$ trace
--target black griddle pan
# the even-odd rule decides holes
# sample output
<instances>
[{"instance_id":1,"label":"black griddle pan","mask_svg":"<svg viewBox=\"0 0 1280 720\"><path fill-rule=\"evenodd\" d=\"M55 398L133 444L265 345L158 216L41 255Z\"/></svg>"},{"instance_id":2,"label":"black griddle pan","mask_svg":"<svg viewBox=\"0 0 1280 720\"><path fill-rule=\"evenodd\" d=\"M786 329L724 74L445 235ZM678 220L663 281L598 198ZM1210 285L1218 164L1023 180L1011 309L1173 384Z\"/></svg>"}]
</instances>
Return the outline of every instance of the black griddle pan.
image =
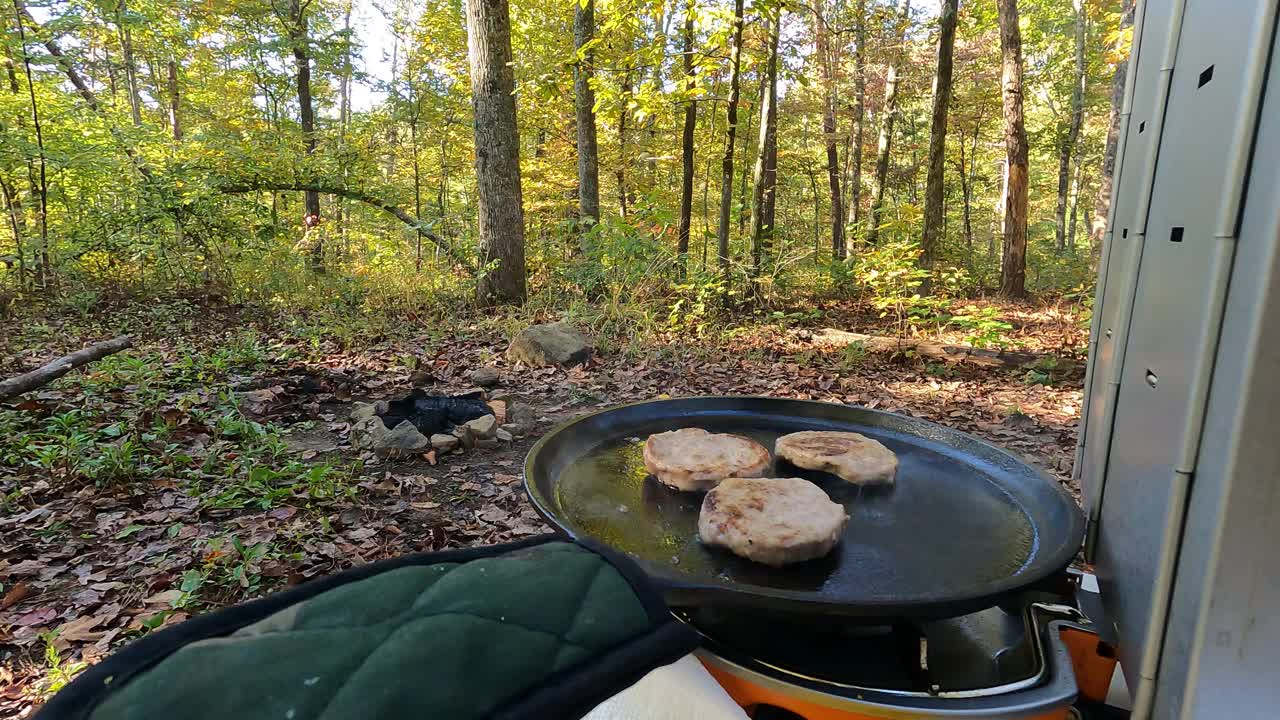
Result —
<instances>
[{"instance_id":1,"label":"black griddle pan","mask_svg":"<svg viewBox=\"0 0 1280 720\"><path fill-rule=\"evenodd\" d=\"M565 423L545 436L531 449L525 464L525 486L538 512L554 527L571 537L599 542L634 558L663 590L671 606L735 606L791 612L813 612L876 620L956 616L989 606L1066 568L1084 538L1084 518L1074 500L1055 482L1014 455L969 435L922 420L853 406L761 397L703 397L645 402L606 410ZM650 434L685 427L750 436L772 449L777 436L803 430L855 431L879 440L897 454L900 464L894 486L860 488L828 474L802 470L776 458L773 476L811 479L848 510L850 520L839 545L827 557L782 568L770 568L700 544L697 534L697 518L703 494L673 491L646 474L642 458L643 440Z\"/></svg>"}]
</instances>

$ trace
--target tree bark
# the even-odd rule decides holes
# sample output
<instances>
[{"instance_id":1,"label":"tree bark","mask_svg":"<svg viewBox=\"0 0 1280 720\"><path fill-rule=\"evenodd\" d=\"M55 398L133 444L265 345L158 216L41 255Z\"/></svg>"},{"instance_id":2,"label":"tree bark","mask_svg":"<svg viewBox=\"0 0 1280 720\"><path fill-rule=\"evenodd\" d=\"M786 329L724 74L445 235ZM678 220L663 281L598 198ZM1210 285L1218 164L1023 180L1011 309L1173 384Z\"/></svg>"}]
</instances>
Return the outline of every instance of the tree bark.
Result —
<instances>
[{"instance_id":1,"label":"tree bark","mask_svg":"<svg viewBox=\"0 0 1280 720\"><path fill-rule=\"evenodd\" d=\"M30 108L37 144L38 156L38 185L32 181L38 202L37 224L40 242L35 251L36 269L36 281L42 288L47 285L48 275L51 270L48 249L47 207L48 189L46 155L41 121L26 37L25 22L30 19L21 0L13 0L13 4L22 53L22 58L29 92Z\"/></svg>"},{"instance_id":2,"label":"tree bark","mask_svg":"<svg viewBox=\"0 0 1280 720\"><path fill-rule=\"evenodd\" d=\"M1074 27L1075 51L1075 75L1072 89L1070 114L1067 131L1061 139L1058 174L1057 201L1055 212L1055 246L1057 251L1062 252L1066 247L1068 197L1070 190L1072 157L1076 151L1083 120L1083 98L1086 79L1085 56L1085 11L1082 0L1073 0L1075 15Z\"/></svg>"},{"instance_id":3,"label":"tree bark","mask_svg":"<svg viewBox=\"0 0 1280 720\"><path fill-rule=\"evenodd\" d=\"M659 47L658 60L652 64L651 86L654 91L660 91L663 86L662 72L666 52L668 21L668 17L665 12L666 6L666 0L659 0L654 5L656 13L653 19L655 36L651 42ZM651 187L656 185L657 169L656 157L657 153L657 120L656 115L651 115L647 121L648 141L648 155L647 164L648 180Z\"/></svg>"},{"instance_id":4,"label":"tree bark","mask_svg":"<svg viewBox=\"0 0 1280 720\"><path fill-rule=\"evenodd\" d=\"M345 152L346 137L351 115L351 85L353 76L351 19L353 8L353 0L346 0L344 7L344 22L343 26L344 40L343 60L339 86L339 152ZM340 251L345 253L347 248L347 214L344 200L340 199L335 203L334 214L341 246ZM342 162L342 178L345 185L347 179L347 162Z\"/></svg>"},{"instance_id":5,"label":"tree bark","mask_svg":"<svg viewBox=\"0 0 1280 720\"><path fill-rule=\"evenodd\" d=\"M876 165L869 226L866 233L867 244L875 244L879 237L879 227L882 222L884 199L891 149L893 128L897 115L898 65L902 62L906 31L909 23L910 0L900 0L898 26L896 37L898 47L894 49L891 60L887 68L885 98L878 141Z\"/></svg>"},{"instance_id":6,"label":"tree bark","mask_svg":"<svg viewBox=\"0 0 1280 720\"><path fill-rule=\"evenodd\" d=\"M502 303L521 304L526 294L524 223L519 158L519 138L516 120L515 89L510 38L511 26L507 0L472 0L467 3L467 23L474 123L477 188L479 253L481 274L477 285L478 301L483 305Z\"/></svg>"},{"instance_id":7,"label":"tree bark","mask_svg":"<svg viewBox=\"0 0 1280 720\"><path fill-rule=\"evenodd\" d=\"M588 251L588 234L591 227L599 221L600 215L599 182L599 166L594 92L591 86L593 71L593 50L588 46L594 38L594 0L575 0L574 25L575 48L577 55L574 67L574 75L579 213L579 228L581 248L584 253Z\"/></svg>"},{"instance_id":8,"label":"tree bark","mask_svg":"<svg viewBox=\"0 0 1280 720\"><path fill-rule=\"evenodd\" d=\"M686 271L691 219L694 172L694 135L696 128L696 103L692 95L696 85L693 57L694 46L694 0L688 0L685 11L683 41L683 63L685 78L685 89L690 94L686 102L682 140L682 176L680 210L678 222L678 244L679 272L682 278Z\"/></svg>"},{"instance_id":9,"label":"tree bark","mask_svg":"<svg viewBox=\"0 0 1280 720\"><path fill-rule=\"evenodd\" d=\"M934 86L925 198L924 222L922 244L921 267L932 272L943 233L944 221L944 172L945 150L949 107L952 93L953 53L957 22L958 0L942 0L941 4L937 67ZM931 278L926 276L922 289L926 293L931 290Z\"/></svg>"},{"instance_id":10,"label":"tree bark","mask_svg":"<svg viewBox=\"0 0 1280 720\"><path fill-rule=\"evenodd\" d=\"M865 138L866 72L866 0L858 0L855 16L855 48L854 57L855 71L854 126L852 142L852 174L850 180L850 199L847 210L847 222L856 232L861 219L861 206L863 147Z\"/></svg>"},{"instance_id":11,"label":"tree bark","mask_svg":"<svg viewBox=\"0 0 1280 720\"><path fill-rule=\"evenodd\" d=\"M823 90L823 107L822 126L830 199L832 261L843 261L847 255L844 227L843 201L840 184L840 170L836 134L836 94L833 68L836 62L829 38L829 32L824 6L826 0L814 0L815 4L813 8L817 59Z\"/></svg>"},{"instance_id":12,"label":"tree bark","mask_svg":"<svg viewBox=\"0 0 1280 720\"><path fill-rule=\"evenodd\" d=\"M755 129L753 123L757 115L756 109L748 103L745 112L747 119L742 145L742 169L739 175L738 210L738 232L740 236L744 236L746 229L746 223L750 215L747 194L748 179L751 174L750 170L754 165L751 139ZM766 75L762 70L760 74L759 90L757 94L757 103L764 95Z\"/></svg>"},{"instance_id":13,"label":"tree bark","mask_svg":"<svg viewBox=\"0 0 1280 720\"><path fill-rule=\"evenodd\" d=\"M1073 177L1071 186L1070 201L1070 209L1066 242L1066 248L1069 253L1074 254L1076 249L1076 238L1080 195L1081 189L1081 165L1078 152L1074 162Z\"/></svg>"},{"instance_id":14,"label":"tree bark","mask_svg":"<svg viewBox=\"0 0 1280 720\"><path fill-rule=\"evenodd\" d=\"M119 0L116 10L117 29L119 37L130 104L131 118L134 126L138 127L142 125L141 112L141 102L137 76L137 69L133 53L131 33L125 21L125 16L127 12L126 0Z\"/></svg>"},{"instance_id":15,"label":"tree bark","mask_svg":"<svg viewBox=\"0 0 1280 720\"><path fill-rule=\"evenodd\" d=\"M625 220L629 214L626 168L628 163L627 122L630 111L629 102L632 96L632 68L628 67L623 77L621 87L623 100L618 117L619 155L618 165L615 171L617 186L620 216Z\"/></svg>"},{"instance_id":16,"label":"tree bark","mask_svg":"<svg viewBox=\"0 0 1280 720\"><path fill-rule=\"evenodd\" d=\"M1025 268L1027 244L1028 170L1028 149L1023 107L1022 56L1017 0L997 0L1002 54L1002 80L1008 179L1005 204L1004 241L1001 274L1001 294L1008 298L1025 298Z\"/></svg>"},{"instance_id":17,"label":"tree bark","mask_svg":"<svg viewBox=\"0 0 1280 720\"><path fill-rule=\"evenodd\" d=\"M1122 108L1129 57L1117 62L1112 81L1111 94L1111 108L1107 136L1090 230L1091 254L1096 254L1101 247L1107 228L1120 127L1120 112ZM1123 38L1126 29L1132 28L1135 0L1123 0L1119 35Z\"/></svg>"},{"instance_id":18,"label":"tree bark","mask_svg":"<svg viewBox=\"0 0 1280 720\"><path fill-rule=\"evenodd\" d=\"M778 9L774 17L764 19L769 42L761 104L759 144L754 172L754 187L752 225L752 277L759 276L773 230L774 220L774 197L776 186L776 119L778 51L782 10Z\"/></svg>"},{"instance_id":19,"label":"tree bark","mask_svg":"<svg viewBox=\"0 0 1280 720\"><path fill-rule=\"evenodd\" d=\"M73 353L61 357L33 371L0 381L0 401L5 401L24 393L42 386L66 374L76 368L133 346L132 340L128 335L93 344Z\"/></svg>"},{"instance_id":20,"label":"tree bark","mask_svg":"<svg viewBox=\"0 0 1280 720\"><path fill-rule=\"evenodd\" d=\"M308 158L315 154L317 144L312 97L307 10L311 0L290 0L288 26L296 72L296 88L300 112L300 123L304 139L305 151ZM303 224L305 231L309 232L318 227L322 218L319 193L308 191L304 193L304 207ZM324 248L322 236L317 232L311 246L310 265L314 271L320 272L324 271Z\"/></svg>"},{"instance_id":21,"label":"tree bark","mask_svg":"<svg viewBox=\"0 0 1280 720\"><path fill-rule=\"evenodd\" d=\"M729 230L732 201L734 173L734 157L740 95L740 77L744 6L744 0L734 0L734 15L730 56L730 91L727 107L727 123L725 149L721 164L721 193L717 234L719 267L723 279L727 282L730 262Z\"/></svg>"},{"instance_id":22,"label":"tree bark","mask_svg":"<svg viewBox=\"0 0 1280 720\"><path fill-rule=\"evenodd\" d=\"M170 59L167 64L167 78L169 101L169 116L172 139L176 142L181 142L183 135L180 112L180 93L176 61Z\"/></svg>"},{"instance_id":23,"label":"tree bark","mask_svg":"<svg viewBox=\"0 0 1280 720\"><path fill-rule=\"evenodd\" d=\"M971 253L973 246L973 239L971 219L971 195L972 191L969 182L965 142L959 143L960 156L958 162L958 176L961 184L963 211L963 234L967 251Z\"/></svg>"}]
</instances>

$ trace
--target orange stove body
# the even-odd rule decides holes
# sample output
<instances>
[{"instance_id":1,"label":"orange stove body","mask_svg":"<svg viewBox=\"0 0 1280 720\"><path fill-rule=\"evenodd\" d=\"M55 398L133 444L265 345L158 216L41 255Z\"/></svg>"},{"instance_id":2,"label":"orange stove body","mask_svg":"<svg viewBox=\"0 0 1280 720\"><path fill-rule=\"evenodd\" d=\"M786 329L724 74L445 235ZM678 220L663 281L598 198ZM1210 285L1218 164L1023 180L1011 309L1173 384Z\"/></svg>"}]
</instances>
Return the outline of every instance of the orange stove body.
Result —
<instances>
[{"instance_id":1,"label":"orange stove body","mask_svg":"<svg viewBox=\"0 0 1280 720\"><path fill-rule=\"evenodd\" d=\"M873 715L814 702L782 690L768 687L739 676L704 660L703 665L736 702L750 713L758 706L771 706L787 710L809 720L876 720L913 718L923 720L933 716L926 712L906 710ZM1117 661L1114 649L1099 640L1095 634L1073 628L1064 628L1060 634L1069 651L1080 698L1100 702L1105 699ZM1070 715L1070 707L1062 706L1026 720L1066 720Z\"/></svg>"}]
</instances>

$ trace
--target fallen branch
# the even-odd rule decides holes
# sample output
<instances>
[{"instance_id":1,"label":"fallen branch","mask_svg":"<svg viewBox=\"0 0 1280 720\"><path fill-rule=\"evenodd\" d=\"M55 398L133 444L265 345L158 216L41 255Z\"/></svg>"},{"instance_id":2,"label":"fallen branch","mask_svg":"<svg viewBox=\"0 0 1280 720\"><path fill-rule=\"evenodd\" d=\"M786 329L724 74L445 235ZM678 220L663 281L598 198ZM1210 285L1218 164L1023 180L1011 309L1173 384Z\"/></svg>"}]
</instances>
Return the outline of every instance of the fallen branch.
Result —
<instances>
[{"instance_id":1,"label":"fallen branch","mask_svg":"<svg viewBox=\"0 0 1280 720\"><path fill-rule=\"evenodd\" d=\"M1054 355L1025 351L995 350L909 339L869 335L827 328L813 332L812 342L842 347L858 343L871 352L893 352L912 351L921 356L944 361L990 367L1016 368L1037 363L1051 357L1058 361L1058 368L1068 372L1074 368L1075 362Z\"/></svg>"},{"instance_id":2,"label":"fallen branch","mask_svg":"<svg viewBox=\"0 0 1280 720\"><path fill-rule=\"evenodd\" d=\"M42 386L66 374L76 368L123 350L132 346L132 338L126 335L90 345L80 350L61 357L35 370L0 382L0 401L4 401Z\"/></svg>"},{"instance_id":3,"label":"fallen branch","mask_svg":"<svg viewBox=\"0 0 1280 720\"><path fill-rule=\"evenodd\" d=\"M389 213L444 251L451 259L471 272L475 273L475 268L468 258L460 254L443 239L428 229L426 223L387 201L360 191L343 187L311 183L254 182L243 184L231 184L216 187L220 192L231 194L241 194L262 191L289 192L294 191L310 191L343 197L367 204Z\"/></svg>"}]
</instances>

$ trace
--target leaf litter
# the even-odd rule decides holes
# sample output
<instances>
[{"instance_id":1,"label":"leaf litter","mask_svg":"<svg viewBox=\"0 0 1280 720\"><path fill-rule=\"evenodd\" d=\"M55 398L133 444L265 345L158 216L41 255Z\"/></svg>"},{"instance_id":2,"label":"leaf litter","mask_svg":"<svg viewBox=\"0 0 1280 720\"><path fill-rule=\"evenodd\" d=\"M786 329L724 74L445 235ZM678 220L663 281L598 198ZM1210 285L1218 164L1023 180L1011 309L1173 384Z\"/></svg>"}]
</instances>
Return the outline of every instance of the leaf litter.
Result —
<instances>
[{"instance_id":1,"label":"leaf litter","mask_svg":"<svg viewBox=\"0 0 1280 720\"><path fill-rule=\"evenodd\" d=\"M75 465L75 457L46 457L10 442L0 462L0 672L10 679L0 697L0 714L26 712L41 700L36 688L47 668L44 648L52 646L66 662L95 661L125 642L184 619L347 568L411 552L503 542L548 531L524 495L518 469L538 434L564 420L616 404L689 395L765 395L853 404L929 419L985 438L1025 456L1068 487L1082 392L1078 374L1031 383L1018 371L927 363L911 357L855 356L805 340L803 334L767 327L720 342L689 344L674 336L642 349L599 354L585 368L516 368L506 361L504 336L484 328L461 327L448 337L383 338L352 348L329 341L310 344L230 307L192 313L184 334L146 316L132 319L141 341L126 358L75 373L0 412L0 430L55 455L49 428L61 421L113 456L134 457L119 468ZM498 368L504 379L496 406L504 415L515 401L534 408L536 431L497 448L384 460L351 448L347 418L351 400L383 400L418 384L433 392L456 393L470 389L469 373L484 363ZM15 371L73 347L86 338L70 325L51 346L0 345L0 367ZM1048 349L1079 347L1067 323L1050 318ZM236 362L230 346L251 357ZM1030 315L1028 337L1038 337Z\"/></svg>"}]
</instances>

